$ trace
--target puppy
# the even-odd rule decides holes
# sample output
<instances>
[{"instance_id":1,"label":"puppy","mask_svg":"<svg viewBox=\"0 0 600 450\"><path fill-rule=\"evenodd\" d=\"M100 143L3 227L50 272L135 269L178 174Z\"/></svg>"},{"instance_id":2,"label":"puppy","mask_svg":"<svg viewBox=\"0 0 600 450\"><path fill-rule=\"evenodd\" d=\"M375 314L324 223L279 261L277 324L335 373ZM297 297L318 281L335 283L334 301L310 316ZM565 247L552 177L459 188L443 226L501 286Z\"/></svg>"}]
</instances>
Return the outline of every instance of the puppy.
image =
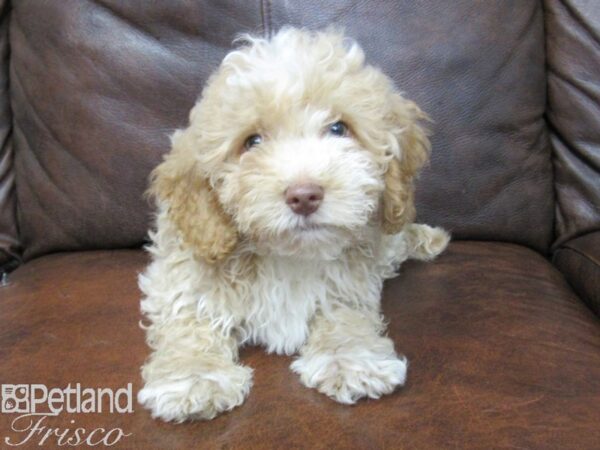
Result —
<instances>
[{"instance_id":1,"label":"puppy","mask_svg":"<svg viewBox=\"0 0 600 450\"><path fill-rule=\"evenodd\" d=\"M139 279L147 342L153 351L141 371L145 385L137 398L156 418L179 422L189 419L210 419L241 404L252 386L252 369L238 362L238 348L245 344L260 344L269 352L299 355L291 367L305 385L349 405L364 397L380 398L405 382L408 361L395 352L393 343L386 335L379 302L384 279L394 276L401 262L410 257L428 261L444 250L450 238L444 230L414 223L413 180L428 157L429 142L420 122L427 116L395 90L391 80L374 67L365 64L363 51L352 41L335 31L317 32L285 28L270 39L245 36L241 47L227 55L218 70L209 79L198 103L191 110L189 127L172 135L172 149L151 176L151 192L157 203L156 231L150 233L152 262Z\"/></svg>"}]
</instances>

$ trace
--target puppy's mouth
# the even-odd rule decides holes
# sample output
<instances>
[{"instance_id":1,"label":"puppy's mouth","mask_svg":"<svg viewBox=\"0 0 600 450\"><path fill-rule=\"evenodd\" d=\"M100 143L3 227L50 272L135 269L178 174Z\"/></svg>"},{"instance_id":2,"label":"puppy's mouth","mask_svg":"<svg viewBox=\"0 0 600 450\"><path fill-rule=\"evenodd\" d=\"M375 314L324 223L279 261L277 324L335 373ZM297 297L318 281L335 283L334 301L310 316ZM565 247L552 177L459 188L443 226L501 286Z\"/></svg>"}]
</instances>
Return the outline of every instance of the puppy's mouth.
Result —
<instances>
[{"instance_id":1,"label":"puppy's mouth","mask_svg":"<svg viewBox=\"0 0 600 450\"><path fill-rule=\"evenodd\" d=\"M333 224L329 223L324 223L316 220L311 217L303 218L292 224L287 228L286 233L289 234L303 236L308 236L316 234L333 233L340 229L339 227Z\"/></svg>"},{"instance_id":2,"label":"puppy's mouth","mask_svg":"<svg viewBox=\"0 0 600 450\"><path fill-rule=\"evenodd\" d=\"M285 239L289 239L296 242L304 244L311 243L320 243L323 245L332 245L339 240L352 234L345 228L330 224L316 223L308 223L306 224L301 224L288 229L282 236Z\"/></svg>"},{"instance_id":3,"label":"puppy's mouth","mask_svg":"<svg viewBox=\"0 0 600 450\"><path fill-rule=\"evenodd\" d=\"M321 231L330 228L330 226L314 223L306 223L302 224L299 224L292 228L291 231L300 233L307 232Z\"/></svg>"}]
</instances>

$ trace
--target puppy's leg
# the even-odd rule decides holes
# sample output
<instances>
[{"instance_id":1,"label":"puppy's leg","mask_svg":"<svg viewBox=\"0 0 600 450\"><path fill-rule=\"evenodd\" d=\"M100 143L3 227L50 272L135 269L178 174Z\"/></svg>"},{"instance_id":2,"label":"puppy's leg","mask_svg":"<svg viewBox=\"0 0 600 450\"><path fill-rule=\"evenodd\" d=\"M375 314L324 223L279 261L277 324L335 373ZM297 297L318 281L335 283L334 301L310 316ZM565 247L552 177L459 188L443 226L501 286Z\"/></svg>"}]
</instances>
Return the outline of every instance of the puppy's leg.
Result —
<instances>
[{"instance_id":1,"label":"puppy's leg","mask_svg":"<svg viewBox=\"0 0 600 450\"><path fill-rule=\"evenodd\" d=\"M382 395L391 393L396 387L404 384L407 367L407 359L397 356L392 341L382 335L384 328L379 314L341 307L326 316L320 312L314 319L307 342L300 350L300 357L292 363L291 368L300 375L301 380L306 386L317 389L340 403L352 404L362 397L378 398Z\"/></svg>"},{"instance_id":2,"label":"puppy's leg","mask_svg":"<svg viewBox=\"0 0 600 450\"><path fill-rule=\"evenodd\" d=\"M153 352L142 368L142 377L145 384L138 394L138 401L152 412L152 416L167 421L180 422L189 419L211 419L221 412L229 410L241 404L249 392L252 382L252 369L237 364L237 340L226 327L197 314L198 298L190 293L190 279L175 279L182 271L165 272L156 268L161 262L155 262L140 279L140 285L147 296L142 303L142 309L151 322L146 329L147 341Z\"/></svg>"},{"instance_id":3,"label":"puppy's leg","mask_svg":"<svg viewBox=\"0 0 600 450\"><path fill-rule=\"evenodd\" d=\"M433 227L423 224L410 224L403 229L402 234L406 241L409 258L428 261L433 259L445 250L450 240L450 236L448 232L438 227Z\"/></svg>"}]
</instances>

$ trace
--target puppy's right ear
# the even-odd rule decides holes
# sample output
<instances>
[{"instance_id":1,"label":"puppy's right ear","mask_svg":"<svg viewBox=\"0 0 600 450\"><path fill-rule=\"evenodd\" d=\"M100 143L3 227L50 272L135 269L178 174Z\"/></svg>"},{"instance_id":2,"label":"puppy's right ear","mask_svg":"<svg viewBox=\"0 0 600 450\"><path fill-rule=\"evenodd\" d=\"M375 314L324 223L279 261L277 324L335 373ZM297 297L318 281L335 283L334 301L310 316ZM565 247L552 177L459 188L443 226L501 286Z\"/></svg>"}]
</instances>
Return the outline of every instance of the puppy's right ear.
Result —
<instances>
[{"instance_id":1,"label":"puppy's right ear","mask_svg":"<svg viewBox=\"0 0 600 450\"><path fill-rule=\"evenodd\" d=\"M216 263L232 251L238 240L237 233L231 219L224 211L208 180L198 166L195 155L200 145L189 127L183 131L177 131L172 138L172 150L166 156L163 162L152 172L150 193L168 208L167 215L179 232L184 243L193 249L195 256L209 263Z\"/></svg>"}]
</instances>

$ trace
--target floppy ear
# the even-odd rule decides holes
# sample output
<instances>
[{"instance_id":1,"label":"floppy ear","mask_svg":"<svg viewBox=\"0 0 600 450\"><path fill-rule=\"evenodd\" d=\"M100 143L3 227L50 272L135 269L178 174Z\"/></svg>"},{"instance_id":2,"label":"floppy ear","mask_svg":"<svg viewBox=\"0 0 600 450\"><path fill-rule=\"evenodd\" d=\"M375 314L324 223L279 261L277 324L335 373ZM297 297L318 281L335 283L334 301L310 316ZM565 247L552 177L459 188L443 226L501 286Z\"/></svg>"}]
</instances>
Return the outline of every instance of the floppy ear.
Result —
<instances>
[{"instance_id":1,"label":"floppy ear","mask_svg":"<svg viewBox=\"0 0 600 450\"><path fill-rule=\"evenodd\" d=\"M390 138L392 145L391 153L394 157L389 161L385 177L385 188L383 196L383 204L382 227L385 234L394 234L400 232L405 225L414 221L416 213L414 203L414 180L419 170L428 159L430 148L430 144L425 131L419 122L428 119L427 115L420 110L414 102L404 99L400 94L394 93L391 98L392 105L391 122L392 132Z\"/></svg>"},{"instance_id":2,"label":"floppy ear","mask_svg":"<svg viewBox=\"0 0 600 450\"><path fill-rule=\"evenodd\" d=\"M232 251L237 242L237 232L230 218L224 211L208 180L199 168L194 156L198 149L199 145L190 128L184 131L177 131L172 137L172 149L165 159L151 174L151 193L160 201L165 203L168 209L167 215L179 232L184 243L192 248L196 257L211 263L219 261Z\"/></svg>"}]
</instances>

